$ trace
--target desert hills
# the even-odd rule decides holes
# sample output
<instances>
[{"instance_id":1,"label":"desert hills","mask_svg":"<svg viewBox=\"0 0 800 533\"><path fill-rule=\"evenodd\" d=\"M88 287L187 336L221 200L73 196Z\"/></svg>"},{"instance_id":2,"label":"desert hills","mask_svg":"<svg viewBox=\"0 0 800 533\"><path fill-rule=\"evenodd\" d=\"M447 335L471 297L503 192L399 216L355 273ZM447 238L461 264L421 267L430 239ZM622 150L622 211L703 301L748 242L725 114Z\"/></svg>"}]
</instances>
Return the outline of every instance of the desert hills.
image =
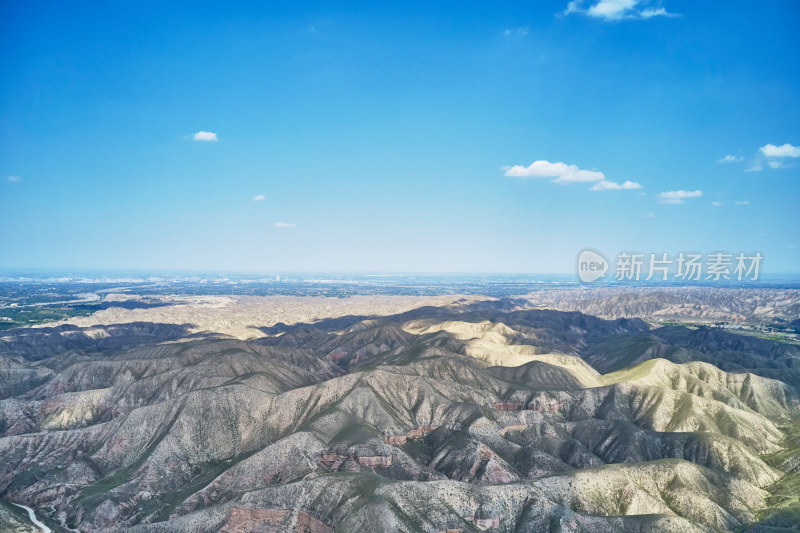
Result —
<instances>
[{"instance_id":1,"label":"desert hills","mask_svg":"<svg viewBox=\"0 0 800 533\"><path fill-rule=\"evenodd\" d=\"M800 409L796 373L800 351L798 346L706 327L658 326L634 317L602 318L579 312L533 307L528 300L442 297L435 301L371 302L334 305L317 312L298 301L248 319L238 300L198 304L199 324L179 321L193 317L189 309L110 309L72 323L5 331L0 336L0 496L32 507L53 530L108 531L722 531L797 526L798 505L790 496L800 470L796 423ZM295 306L294 316L279 315Z\"/></svg>"}]
</instances>

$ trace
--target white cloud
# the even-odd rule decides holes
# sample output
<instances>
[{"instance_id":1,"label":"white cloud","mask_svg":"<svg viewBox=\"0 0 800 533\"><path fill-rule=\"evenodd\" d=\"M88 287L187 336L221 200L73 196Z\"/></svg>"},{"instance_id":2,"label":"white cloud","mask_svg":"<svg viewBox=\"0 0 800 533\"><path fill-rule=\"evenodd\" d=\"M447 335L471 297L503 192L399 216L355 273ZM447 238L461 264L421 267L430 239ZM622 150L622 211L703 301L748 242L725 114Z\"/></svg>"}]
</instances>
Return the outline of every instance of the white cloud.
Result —
<instances>
[{"instance_id":1,"label":"white cloud","mask_svg":"<svg viewBox=\"0 0 800 533\"><path fill-rule=\"evenodd\" d=\"M274 226L274 227L279 228L290 228L295 227L295 224L293 223L281 222L277 222Z\"/></svg>"},{"instance_id":2,"label":"white cloud","mask_svg":"<svg viewBox=\"0 0 800 533\"><path fill-rule=\"evenodd\" d=\"M767 157L773 157L782 158L787 157L792 158L796 158L800 157L800 146L794 146L788 143L781 146L777 146L772 144L767 144L759 148L760 153Z\"/></svg>"},{"instance_id":3,"label":"white cloud","mask_svg":"<svg viewBox=\"0 0 800 533\"><path fill-rule=\"evenodd\" d=\"M794 146L788 143L779 146L772 144L766 144L758 149L755 156L747 162L744 172L759 172L768 167L773 169L784 168L790 168L794 166L790 159L800 158L800 146ZM744 158L727 155L718 161L721 163L727 163L735 161L742 161Z\"/></svg>"},{"instance_id":4,"label":"white cloud","mask_svg":"<svg viewBox=\"0 0 800 533\"><path fill-rule=\"evenodd\" d=\"M736 201L735 200L734 205L741 206L745 206L749 205L749 201L745 200L746 201Z\"/></svg>"},{"instance_id":5,"label":"white cloud","mask_svg":"<svg viewBox=\"0 0 800 533\"><path fill-rule=\"evenodd\" d=\"M739 156L739 157L729 154L719 159L718 160L719 163L728 163L739 162L743 161L744 158Z\"/></svg>"},{"instance_id":6,"label":"white cloud","mask_svg":"<svg viewBox=\"0 0 800 533\"><path fill-rule=\"evenodd\" d=\"M7 181L14 183L16 183L20 181L22 179L18 176L8 176L7 179Z\"/></svg>"},{"instance_id":7,"label":"white cloud","mask_svg":"<svg viewBox=\"0 0 800 533\"><path fill-rule=\"evenodd\" d=\"M218 141L217 134L213 132L202 131L198 131L193 135L193 139L197 141Z\"/></svg>"},{"instance_id":8,"label":"white cloud","mask_svg":"<svg viewBox=\"0 0 800 533\"><path fill-rule=\"evenodd\" d=\"M527 166L518 165L501 167L505 172L505 176L520 178L549 178L555 183L563 184L574 183L596 183L589 190L596 191L634 189L643 188L639 183L628 181L620 183L607 180L601 171L580 169L577 165L560 162L551 162L544 160L538 160Z\"/></svg>"},{"instance_id":9,"label":"white cloud","mask_svg":"<svg viewBox=\"0 0 800 533\"><path fill-rule=\"evenodd\" d=\"M505 171L505 176L524 178L555 178L553 181L557 183L592 182L604 180L605 176L602 172L583 170L575 165L568 165L562 162L553 163L545 160L539 160L533 162L530 166L526 167L518 165L503 168Z\"/></svg>"},{"instance_id":10,"label":"white cloud","mask_svg":"<svg viewBox=\"0 0 800 533\"><path fill-rule=\"evenodd\" d=\"M657 195L659 203L670 204L683 204L685 199L694 198L702 196L702 191L698 190L692 191L677 190L675 191L669 191L660 193Z\"/></svg>"},{"instance_id":11,"label":"white cloud","mask_svg":"<svg viewBox=\"0 0 800 533\"><path fill-rule=\"evenodd\" d=\"M253 201L263 201L265 198L265 196L263 195L257 195L252 198Z\"/></svg>"},{"instance_id":12,"label":"white cloud","mask_svg":"<svg viewBox=\"0 0 800 533\"><path fill-rule=\"evenodd\" d=\"M636 0L602 0L588 8L588 15L608 19L618 19L624 17L626 13L631 11L636 5Z\"/></svg>"},{"instance_id":13,"label":"white cloud","mask_svg":"<svg viewBox=\"0 0 800 533\"><path fill-rule=\"evenodd\" d=\"M651 219L655 218L655 214L652 212L647 212L643 214L642 213L642 218Z\"/></svg>"},{"instance_id":14,"label":"white cloud","mask_svg":"<svg viewBox=\"0 0 800 533\"><path fill-rule=\"evenodd\" d=\"M722 202L716 201L714 201L710 204L715 207L720 207L724 205Z\"/></svg>"},{"instance_id":15,"label":"white cloud","mask_svg":"<svg viewBox=\"0 0 800 533\"><path fill-rule=\"evenodd\" d=\"M767 144L759 148L756 155L745 170L745 172L757 172L763 170L765 166L774 169L790 168L793 166L787 159L800 158L800 146L796 146L786 143L780 146L772 144Z\"/></svg>"},{"instance_id":16,"label":"white cloud","mask_svg":"<svg viewBox=\"0 0 800 533\"><path fill-rule=\"evenodd\" d=\"M584 0L571 0L562 15L580 14L608 21L628 19L648 19L660 16L674 17L679 15L668 12L656 2L648 0L593 0L588 2Z\"/></svg>"},{"instance_id":17,"label":"white cloud","mask_svg":"<svg viewBox=\"0 0 800 533\"><path fill-rule=\"evenodd\" d=\"M640 189L641 185L638 183L627 181L621 184L619 183L604 180L595 184L590 190L595 191L613 190L634 189Z\"/></svg>"}]
</instances>

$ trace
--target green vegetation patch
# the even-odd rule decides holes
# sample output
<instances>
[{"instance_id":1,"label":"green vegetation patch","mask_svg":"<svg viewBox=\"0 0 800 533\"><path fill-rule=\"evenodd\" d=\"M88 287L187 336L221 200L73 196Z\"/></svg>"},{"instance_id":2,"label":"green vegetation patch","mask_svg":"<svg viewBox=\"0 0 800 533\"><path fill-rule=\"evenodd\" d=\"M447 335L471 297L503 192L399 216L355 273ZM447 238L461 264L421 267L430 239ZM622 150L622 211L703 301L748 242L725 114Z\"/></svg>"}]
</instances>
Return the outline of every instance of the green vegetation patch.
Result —
<instances>
[{"instance_id":1,"label":"green vegetation patch","mask_svg":"<svg viewBox=\"0 0 800 533\"><path fill-rule=\"evenodd\" d=\"M782 443L785 448L783 451L761 457L771 466L788 472L786 475L768 489L771 493L767 500L768 508L761 513L757 526L771 528L787 528L794 531L800 531L800 420L794 420L792 424L782 429L788 434ZM750 528L745 531L755 532L759 529ZM776 529L763 529L767 531Z\"/></svg>"}]
</instances>

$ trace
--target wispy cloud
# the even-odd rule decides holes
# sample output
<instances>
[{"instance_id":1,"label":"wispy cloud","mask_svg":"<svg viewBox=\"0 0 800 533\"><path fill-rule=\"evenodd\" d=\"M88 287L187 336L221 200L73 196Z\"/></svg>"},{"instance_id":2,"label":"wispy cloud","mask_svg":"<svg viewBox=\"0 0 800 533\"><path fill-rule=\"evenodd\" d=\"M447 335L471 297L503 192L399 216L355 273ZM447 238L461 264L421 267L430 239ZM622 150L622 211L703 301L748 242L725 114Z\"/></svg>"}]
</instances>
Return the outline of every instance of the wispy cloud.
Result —
<instances>
[{"instance_id":1,"label":"wispy cloud","mask_svg":"<svg viewBox=\"0 0 800 533\"><path fill-rule=\"evenodd\" d=\"M668 204L680 204L684 203L685 199L696 198L702 196L702 190L691 191L677 190L675 191L668 191L660 193L657 196L659 203Z\"/></svg>"},{"instance_id":2,"label":"wispy cloud","mask_svg":"<svg viewBox=\"0 0 800 533\"><path fill-rule=\"evenodd\" d=\"M525 27L511 28L507 29L503 31L503 36L520 35L528 35L529 31L529 26L523 26Z\"/></svg>"},{"instance_id":3,"label":"wispy cloud","mask_svg":"<svg viewBox=\"0 0 800 533\"><path fill-rule=\"evenodd\" d=\"M217 134L213 132L203 131L199 131L193 134L193 139L196 141L218 141Z\"/></svg>"},{"instance_id":4,"label":"wispy cloud","mask_svg":"<svg viewBox=\"0 0 800 533\"><path fill-rule=\"evenodd\" d=\"M14 183L16 183L20 181L22 179L18 176L8 176L7 179L7 181Z\"/></svg>"},{"instance_id":5,"label":"wispy cloud","mask_svg":"<svg viewBox=\"0 0 800 533\"><path fill-rule=\"evenodd\" d=\"M263 201L265 198L265 196L263 195L257 195L252 198L253 201Z\"/></svg>"},{"instance_id":6,"label":"wispy cloud","mask_svg":"<svg viewBox=\"0 0 800 533\"><path fill-rule=\"evenodd\" d=\"M297 225L293 223L281 222L277 222L274 226L274 227L279 228L291 228L296 226Z\"/></svg>"},{"instance_id":7,"label":"wispy cloud","mask_svg":"<svg viewBox=\"0 0 800 533\"><path fill-rule=\"evenodd\" d=\"M749 205L749 201L745 200L741 201L735 201L731 204L737 206L747 206ZM725 205L723 202L717 201L713 201L712 200L711 205L715 207L721 207ZM680 203L678 202L667 202L670 203Z\"/></svg>"},{"instance_id":8,"label":"wispy cloud","mask_svg":"<svg viewBox=\"0 0 800 533\"><path fill-rule=\"evenodd\" d=\"M718 163L729 163L740 162L744 160L744 157L731 155L732 154L727 154L729 155L726 155L722 158L718 159Z\"/></svg>"},{"instance_id":9,"label":"wispy cloud","mask_svg":"<svg viewBox=\"0 0 800 533\"><path fill-rule=\"evenodd\" d=\"M626 181L620 184L620 183L604 180L595 184L590 190L595 191L615 190L634 189L640 189L642 188L640 184L635 182L630 181Z\"/></svg>"},{"instance_id":10,"label":"wispy cloud","mask_svg":"<svg viewBox=\"0 0 800 533\"><path fill-rule=\"evenodd\" d=\"M668 12L659 2L646 0L571 0L561 15L580 14L606 21L613 21L627 19L648 19L661 16L674 17L679 15Z\"/></svg>"},{"instance_id":11,"label":"wispy cloud","mask_svg":"<svg viewBox=\"0 0 800 533\"><path fill-rule=\"evenodd\" d=\"M642 218L648 219L652 219L655 218L655 213L651 212L647 212L642 214Z\"/></svg>"}]
</instances>

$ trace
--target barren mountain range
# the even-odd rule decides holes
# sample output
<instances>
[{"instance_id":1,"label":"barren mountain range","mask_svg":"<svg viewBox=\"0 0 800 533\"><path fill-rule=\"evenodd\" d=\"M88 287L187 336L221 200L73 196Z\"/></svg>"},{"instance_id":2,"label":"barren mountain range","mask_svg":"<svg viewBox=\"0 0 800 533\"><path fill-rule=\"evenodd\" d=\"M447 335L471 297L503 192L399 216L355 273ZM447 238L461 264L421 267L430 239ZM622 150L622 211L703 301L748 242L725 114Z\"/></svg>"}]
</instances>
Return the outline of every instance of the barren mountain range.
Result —
<instances>
[{"instance_id":1,"label":"barren mountain range","mask_svg":"<svg viewBox=\"0 0 800 533\"><path fill-rule=\"evenodd\" d=\"M379 298L329 301L227 298L133 310L109 309L68 323L4 331L0 339L0 526L9 531L31 531L26 514L10 502L28 505L54 531L228 532L232 531L509 532L542 531L800 531L800 345L744 335L719 328L652 323L653 316L672 317L687 308L705 320L734 314L743 321L765 318L791 323L799 317L796 291L722 293L701 289L666 297L645 290L638 299L628 294L583 295L549 292L512 299L440 297L426 300Z\"/></svg>"},{"instance_id":2,"label":"barren mountain range","mask_svg":"<svg viewBox=\"0 0 800 533\"><path fill-rule=\"evenodd\" d=\"M685 286L674 287L598 288L574 290L557 290L533 292L523 298L531 304L566 310L575 310L604 318L637 317L664 321L675 320L679 321L749 323L787 323L800 319L800 290L759 288L751 289Z\"/></svg>"}]
</instances>

